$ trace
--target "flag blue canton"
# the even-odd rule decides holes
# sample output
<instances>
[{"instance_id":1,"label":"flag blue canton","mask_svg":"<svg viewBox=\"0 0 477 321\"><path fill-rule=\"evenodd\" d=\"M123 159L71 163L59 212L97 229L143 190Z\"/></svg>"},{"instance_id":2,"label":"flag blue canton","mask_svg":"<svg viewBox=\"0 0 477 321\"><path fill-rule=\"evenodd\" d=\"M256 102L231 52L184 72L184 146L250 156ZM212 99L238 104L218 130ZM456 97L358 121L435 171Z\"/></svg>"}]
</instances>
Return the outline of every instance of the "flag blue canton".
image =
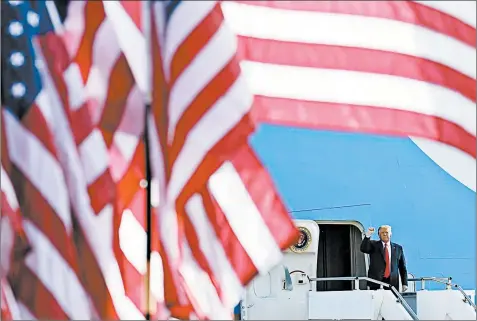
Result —
<instances>
[{"instance_id":1,"label":"flag blue canton","mask_svg":"<svg viewBox=\"0 0 477 321\"><path fill-rule=\"evenodd\" d=\"M52 24L48 14L45 1L1 1L1 7L2 11L1 15L2 23L2 46L1 50L2 58L2 107L6 108L20 119L26 114L40 92L42 88L41 77L37 66L39 62L34 49L33 42L34 36L43 35L53 30Z\"/></svg>"}]
</instances>

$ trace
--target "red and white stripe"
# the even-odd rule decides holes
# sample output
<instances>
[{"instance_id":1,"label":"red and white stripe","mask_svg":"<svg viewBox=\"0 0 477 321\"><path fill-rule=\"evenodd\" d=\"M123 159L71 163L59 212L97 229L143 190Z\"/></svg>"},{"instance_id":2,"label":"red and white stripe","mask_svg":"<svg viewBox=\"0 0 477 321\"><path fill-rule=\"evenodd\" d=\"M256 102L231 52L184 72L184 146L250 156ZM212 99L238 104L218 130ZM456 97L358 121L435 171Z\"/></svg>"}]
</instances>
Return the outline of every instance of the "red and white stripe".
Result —
<instances>
[{"instance_id":1,"label":"red and white stripe","mask_svg":"<svg viewBox=\"0 0 477 321\"><path fill-rule=\"evenodd\" d=\"M121 310L115 299L121 296L121 278L112 247L113 235L113 215L114 187L108 168L108 155L102 135L92 122L88 108L88 102L83 93L84 86L80 75L75 65L70 64L70 59L61 39L57 36L58 40L54 45L52 41L41 43L41 49L48 68L42 69L42 78L48 97L48 105L42 106L45 114L49 115L47 121L53 130L55 143L61 165L64 173L74 219L75 244L77 248L82 281L94 308L94 315L100 318L118 318Z\"/></svg>"},{"instance_id":2,"label":"red and white stripe","mask_svg":"<svg viewBox=\"0 0 477 321\"><path fill-rule=\"evenodd\" d=\"M10 162L7 171L13 183L23 217L22 226L30 242L31 250L25 258L19 262L15 272L18 276L11 285L20 306L22 318L53 319L69 318L74 319L92 318L97 317L101 305L91 299L101 291L102 273L95 273L95 261L91 259L91 250L84 238L84 229L78 228L77 223L84 211L81 207L88 207L90 203L85 184L81 181L84 177L75 142L70 132L71 123L66 116L69 112L68 96L75 103L73 91L83 86L80 82L72 91L68 87L71 76L66 68L69 58L62 52L61 40L53 34L39 38L35 44L40 58L36 62L42 75L43 88L25 116L20 120L2 108L3 134L4 142L2 147ZM48 57L48 61L41 58L42 51ZM93 277L95 283L83 276ZM91 300L97 305L92 307Z\"/></svg>"},{"instance_id":3,"label":"red and white stripe","mask_svg":"<svg viewBox=\"0 0 477 321\"><path fill-rule=\"evenodd\" d=\"M55 34L39 40L38 47L43 54L43 62L47 62L41 69L44 89L21 123L9 113L3 111L4 127L8 154L12 162L16 185L21 197L22 210L25 216L24 227L28 236L32 241L32 250L18 272L23 276L14 286L15 293L22 306L22 314L42 319L55 318L88 319L92 318L109 319L141 319L144 315L125 293L121 272L114 248L115 235L119 233L113 212L115 188L109 170L109 157L102 133L98 129L91 113L96 110L84 87L80 69L77 64L70 64L69 56ZM101 126L116 125L107 117L102 117Z\"/></svg>"},{"instance_id":4,"label":"red and white stripe","mask_svg":"<svg viewBox=\"0 0 477 321\"><path fill-rule=\"evenodd\" d=\"M1 169L1 201L0 224L0 233L1 237L0 248L0 306L1 320L20 320L21 316L17 301L11 289L11 282L15 282L21 277L16 269L17 267L25 257L29 248L29 244L22 226L22 219L14 189L8 174L2 164ZM2 160L7 158L4 154Z\"/></svg>"},{"instance_id":5,"label":"red and white stripe","mask_svg":"<svg viewBox=\"0 0 477 321\"><path fill-rule=\"evenodd\" d=\"M347 1L227 1L222 3L226 20L231 28L239 37L239 55L248 84L255 95L254 112L258 121L284 125L301 126L320 129L417 136L435 140L457 147L475 159L476 155L476 33L475 2L461 1L355 1L351 3Z\"/></svg>"},{"instance_id":6,"label":"red and white stripe","mask_svg":"<svg viewBox=\"0 0 477 321\"><path fill-rule=\"evenodd\" d=\"M249 92L235 56L237 48L235 37L224 23L220 3L215 1L203 2L183 2L177 6L166 27L164 23L164 4L158 1L153 5L151 46L153 63L152 112L150 132L153 175L160 181L160 204L158 214L158 222L165 271L165 299L175 317L187 317L187 305L192 305L196 317L209 319L230 318L234 307L239 301L245 286L257 272L266 273L282 259L281 249L288 247L296 236L296 230L264 170L248 147L247 138L254 128L248 116L254 98ZM260 179L260 189L256 189L252 177Z\"/></svg>"},{"instance_id":7,"label":"red and white stripe","mask_svg":"<svg viewBox=\"0 0 477 321\"><path fill-rule=\"evenodd\" d=\"M214 289L218 292L220 301L213 297L201 296L201 287L191 289L197 297L203 299L201 306L213 311L220 302L230 311L239 301L245 287L257 273L265 274L282 259L282 250L291 244L296 237L295 228L275 189L271 179L248 145L243 145L231 159L223 164L211 177L206 186L187 201L185 224L186 236L196 258L204 260L203 264L208 267L210 276L216 283Z\"/></svg>"},{"instance_id":8,"label":"red and white stripe","mask_svg":"<svg viewBox=\"0 0 477 321\"><path fill-rule=\"evenodd\" d=\"M2 109L2 113L8 154L12 164L11 175L23 216L23 227L31 245L31 251L21 263L18 270L21 277L16 283L12 284L17 300L23 304L35 318L91 318L91 312L88 296L81 282L81 276L76 249L73 240L73 222L67 185L54 140L54 128L47 120L49 114L44 111L50 106L47 95L43 90L34 104L21 122L10 113ZM65 126L58 122L56 126Z\"/></svg>"},{"instance_id":9,"label":"red and white stripe","mask_svg":"<svg viewBox=\"0 0 477 321\"><path fill-rule=\"evenodd\" d=\"M1 182L1 202L0 225L1 238L0 259L0 277L7 277L12 268L16 264L17 254L19 252L25 252L22 254L26 254L28 247L28 242L24 231L22 227L22 219L18 202L14 188L8 174L5 170L2 163L1 170L1 174L0 178ZM8 157L2 156L2 160Z\"/></svg>"},{"instance_id":10,"label":"red and white stripe","mask_svg":"<svg viewBox=\"0 0 477 321\"><path fill-rule=\"evenodd\" d=\"M19 308L10 286L10 285L5 277L0 278L0 320L6 321L21 320L21 316Z\"/></svg>"},{"instance_id":11,"label":"red and white stripe","mask_svg":"<svg viewBox=\"0 0 477 321\"><path fill-rule=\"evenodd\" d=\"M114 31L114 21L108 18L108 10L114 10L119 3L83 2L71 2L69 8L68 18L65 23L65 33L64 38L71 56L85 83L85 95L92 102L89 107L94 116L93 122L99 127L106 142L109 155L109 168L116 186L116 198L113 218L113 248L121 274L121 291L125 292L126 298L122 298L125 310L121 318L145 318L142 314L146 313L145 276L147 264L146 260L145 205L145 191L139 184L144 178L144 146L140 139L144 129L144 103L143 98ZM161 299L154 295L156 301ZM127 25L128 21L122 20Z\"/></svg>"}]
</instances>

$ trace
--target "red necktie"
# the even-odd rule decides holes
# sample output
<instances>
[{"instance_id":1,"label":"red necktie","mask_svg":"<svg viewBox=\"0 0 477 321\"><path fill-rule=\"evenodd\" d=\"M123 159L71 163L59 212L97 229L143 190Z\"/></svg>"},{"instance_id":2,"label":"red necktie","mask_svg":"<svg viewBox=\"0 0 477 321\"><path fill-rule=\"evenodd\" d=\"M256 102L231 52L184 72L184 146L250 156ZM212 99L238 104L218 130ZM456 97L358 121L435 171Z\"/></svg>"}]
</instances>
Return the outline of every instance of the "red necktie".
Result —
<instances>
[{"instance_id":1,"label":"red necktie","mask_svg":"<svg viewBox=\"0 0 477 321\"><path fill-rule=\"evenodd\" d=\"M390 274L390 265L389 256L388 247L386 243L385 246L384 253L386 265L384 275L385 278L389 278Z\"/></svg>"}]
</instances>

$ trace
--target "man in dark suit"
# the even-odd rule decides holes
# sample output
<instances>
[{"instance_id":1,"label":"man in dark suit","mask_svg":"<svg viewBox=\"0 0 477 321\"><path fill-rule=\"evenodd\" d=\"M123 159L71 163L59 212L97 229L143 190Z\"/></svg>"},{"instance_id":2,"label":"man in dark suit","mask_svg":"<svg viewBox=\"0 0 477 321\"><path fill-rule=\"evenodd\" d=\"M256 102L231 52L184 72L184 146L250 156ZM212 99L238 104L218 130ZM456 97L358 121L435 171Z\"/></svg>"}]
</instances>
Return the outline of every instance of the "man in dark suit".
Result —
<instances>
[{"instance_id":1,"label":"man in dark suit","mask_svg":"<svg viewBox=\"0 0 477 321\"><path fill-rule=\"evenodd\" d=\"M361 252L369 254L370 261L368 273L368 277L380 281L384 282L393 286L399 291L399 275L401 276L401 280L403 287L403 291L407 290L408 283L407 278L407 272L406 263L403 250L401 245L389 241L392 233L391 227L387 225L383 225L378 229L379 241L370 240L371 235L373 234L375 229L372 227L369 228L361 244ZM375 290L381 287L379 285L368 281L368 285L371 290Z\"/></svg>"}]
</instances>

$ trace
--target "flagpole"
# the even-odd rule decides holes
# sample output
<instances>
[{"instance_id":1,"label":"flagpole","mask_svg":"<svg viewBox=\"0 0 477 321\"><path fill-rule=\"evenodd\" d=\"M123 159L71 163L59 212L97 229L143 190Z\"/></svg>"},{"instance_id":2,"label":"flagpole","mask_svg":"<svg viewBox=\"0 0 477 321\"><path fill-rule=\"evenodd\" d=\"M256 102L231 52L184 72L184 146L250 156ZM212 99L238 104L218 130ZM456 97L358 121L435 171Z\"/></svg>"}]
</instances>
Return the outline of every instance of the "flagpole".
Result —
<instances>
[{"instance_id":1,"label":"flagpole","mask_svg":"<svg viewBox=\"0 0 477 321\"><path fill-rule=\"evenodd\" d=\"M145 92L145 122L143 140L144 140L145 156L145 168L146 190L146 233L147 237L146 256L146 276L145 289L146 311L145 316L146 320L151 320L151 277L151 267L150 265L152 249L152 177L150 152L149 129L149 118L151 110L152 94L151 87L152 81L151 66L152 68L150 41L151 30L150 19L150 1L141 1L142 5L142 10L141 19L143 32L145 36L146 50L146 78L147 76Z\"/></svg>"},{"instance_id":2,"label":"flagpole","mask_svg":"<svg viewBox=\"0 0 477 321\"><path fill-rule=\"evenodd\" d=\"M150 274L151 276L150 266L152 247L152 239L151 235L152 229L152 208L151 204L152 198L152 193L151 189L152 181L150 158L150 154L149 135L147 134L149 129L148 120L148 115L150 111L150 103L146 103L145 108L145 132L143 136L144 143L145 149L145 167L146 189L146 232L147 236L146 257L147 266L146 275L146 299L146 312L145 316L147 320L150 320L151 315L150 314L151 308L150 303L151 299L150 294Z\"/></svg>"}]
</instances>

